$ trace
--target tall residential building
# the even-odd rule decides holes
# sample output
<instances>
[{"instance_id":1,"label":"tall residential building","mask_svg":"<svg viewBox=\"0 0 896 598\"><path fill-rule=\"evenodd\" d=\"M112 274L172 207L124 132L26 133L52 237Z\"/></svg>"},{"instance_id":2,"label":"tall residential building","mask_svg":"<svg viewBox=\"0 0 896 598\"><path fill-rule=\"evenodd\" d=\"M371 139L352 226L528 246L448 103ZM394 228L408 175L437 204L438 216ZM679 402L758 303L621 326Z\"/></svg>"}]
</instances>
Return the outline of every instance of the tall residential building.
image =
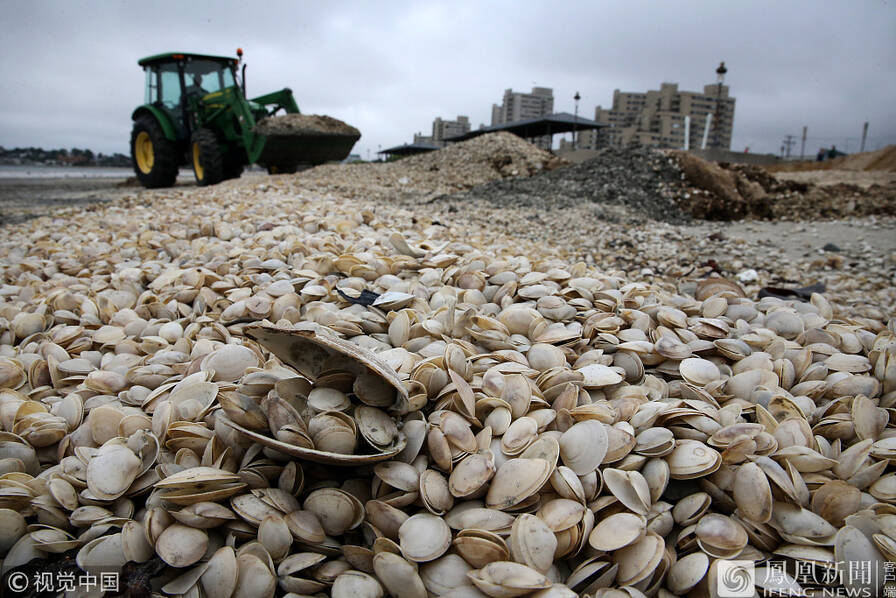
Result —
<instances>
[{"instance_id":1,"label":"tall residential building","mask_svg":"<svg viewBox=\"0 0 896 598\"><path fill-rule=\"evenodd\" d=\"M444 147L446 139L469 132L471 127L467 116L458 116L456 121L444 120L439 117L435 118L432 125L432 141L437 144Z\"/></svg>"},{"instance_id":2,"label":"tall residential building","mask_svg":"<svg viewBox=\"0 0 896 598\"><path fill-rule=\"evenodd\" d=\"M537 118L552 113L554 100L552 89L543 87L533 87L531 93L514 92L510 89L506 89L503 98L502 105L493 104L492 109L491 125L498 125L521 120ZM551 136L546 136L533 141L537 145L545 149L550 149L551 143Z\"/></svg>"},{"instance_id":3,"label":"tall residential building","mask_svg":"<svg viewBox=\"0 0 896 598\"><path fill-rule=\"evenodd\" d=\"M723 84L709 84L704 86L703 92L679 91L677 83L662 83L659 90L650 90L644 93L614 91L612 108L604 109L600 106L596 107L594 120L609 126L598 130L583 132L579 140L579 147L594 149L607 146L622 146L637 142L651 147L678 149L684 148L685 117L690 116L689 148L700 148L708 115L712 115L707 146L730 149L736 98L729 96L729 87Z\"/></svg>"}]
</instances>

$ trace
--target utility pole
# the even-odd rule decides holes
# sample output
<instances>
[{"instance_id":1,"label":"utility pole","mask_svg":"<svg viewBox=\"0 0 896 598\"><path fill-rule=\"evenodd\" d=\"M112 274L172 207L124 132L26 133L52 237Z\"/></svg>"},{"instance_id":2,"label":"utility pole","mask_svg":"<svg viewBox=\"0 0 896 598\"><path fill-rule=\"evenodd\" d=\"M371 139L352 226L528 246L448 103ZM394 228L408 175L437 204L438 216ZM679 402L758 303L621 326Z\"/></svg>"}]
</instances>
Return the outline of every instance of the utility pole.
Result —
<instances>
[{"instance_id":1,"label":"utility pole","mask_svg":"<svg viewBox=\"0 0 896 598\"><path fill-rule=\"evenodd\" d=\"M861 142L860 152L865 152L865 146L866 142L869 123L870 122L866 121L863 126L863 130Z\"/></svg>"},{"instance_id":2,"label":"utility pole","mask_svg":"<svg viewBox=\"0 0 896 598\"><path fill-rule=\"evenodd\" d=\"M790 157L791 148L796 142L796 141L793 135L788 134L785 137L782 148L786 147L786 158Z\"/></svg>"},{"instance_id":3,"label":"utility pole","mask_svg":"<svg viewBox=\"0 0 896 598\"><path fill-rule=\"evenodd\" d=\"M577 134L577 120L579 100L582 98L577 90L574 96L575 105L574 112L574 123L572 143L572 148L574 152L576 150Z\"/></svg>"},{"instance_id":4,"label":"utility pole","mask_svg":"<svg viewBox=\"0 0 896 598\"><path fill-rule=\"evenodd\" d=\"M800 161L804 160L805 152L805 147L807 136L807 126L804 126L802 132L800 159Z\"/></svg>"}]
</instances>

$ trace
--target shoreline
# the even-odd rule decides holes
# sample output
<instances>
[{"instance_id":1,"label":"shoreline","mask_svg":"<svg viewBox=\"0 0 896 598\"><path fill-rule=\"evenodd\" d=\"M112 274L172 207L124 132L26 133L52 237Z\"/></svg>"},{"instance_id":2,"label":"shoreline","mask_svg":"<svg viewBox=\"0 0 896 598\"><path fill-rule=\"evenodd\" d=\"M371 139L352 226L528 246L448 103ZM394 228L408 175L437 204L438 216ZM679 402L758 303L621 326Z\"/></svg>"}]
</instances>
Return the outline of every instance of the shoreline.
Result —
<instances>
[{"instance_id":1,"label":"shoreline","mask_svg":"<svg viewBox=\"0 0 896 598\"><path fill-rule=\"evenodd\" d=\"M13 224L45 215L50 215L57 210L72 207L78 207L92 203L106 203L120 198L127 194L139 191L139 186L129 184L127 178L95 177L50 178L46 177L28 177L10 178L0 177L0 224Z\"/></svg>"}]
</instances>

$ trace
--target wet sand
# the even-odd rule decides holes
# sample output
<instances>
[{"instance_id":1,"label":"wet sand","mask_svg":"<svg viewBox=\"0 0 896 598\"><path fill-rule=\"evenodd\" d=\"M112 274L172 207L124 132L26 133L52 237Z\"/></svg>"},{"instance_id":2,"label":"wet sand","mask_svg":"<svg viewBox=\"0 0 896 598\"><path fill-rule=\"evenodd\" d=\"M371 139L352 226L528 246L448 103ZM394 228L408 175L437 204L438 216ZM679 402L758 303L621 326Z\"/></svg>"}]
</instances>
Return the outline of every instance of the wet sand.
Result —
<instances>
[{"instance_id":1,"label":"wet sand","mask_svg":"<svg viewBox=\"0 0 896 598\"><path fill-rule=\"evenodd\" d=\"M36 217L46 215L61 209L111 201L138 192L141 188L135 181L129 182L127 177L117 178L24 178L0 178L0 224L12 224Z\"/></svg>"},{"instance_id":2,"label":"wet sand","mask_svg":"<svg viewBox=\"0 0 896 598\"><path fill-rule=\"evenodd\" d=\"M0 177L0 226L24 221L29 219L63 212L67 209L92 204L100 204L118 200L128 197L132 198L149 191L140 186L132 172L124 171L122 177L60 177L56 178L32 177ZM191 170L181 169L175 187L184 188L197 187ZM240 178L268 176L261 171L247 170Z\"/></svg>"}]
</instances>

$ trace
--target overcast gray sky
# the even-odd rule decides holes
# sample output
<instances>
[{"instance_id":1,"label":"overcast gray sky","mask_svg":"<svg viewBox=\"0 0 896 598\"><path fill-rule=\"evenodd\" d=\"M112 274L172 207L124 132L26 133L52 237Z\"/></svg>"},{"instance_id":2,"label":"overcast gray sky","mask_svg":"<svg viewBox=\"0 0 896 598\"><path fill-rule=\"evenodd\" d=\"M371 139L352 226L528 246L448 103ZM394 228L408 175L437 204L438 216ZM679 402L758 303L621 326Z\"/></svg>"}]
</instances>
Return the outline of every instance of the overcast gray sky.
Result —
<instances>
[{"instance_id":1,"label":"overcast gray sky","mask_svg":"<svg viewBox=\"0 0 896 598\"><path fill-rule=\"evenodd\" d=\"M429 133L434 116L468 115L474 127L490 121L490 106L500 101L505 88L528 92L533 85L553 87L556 111L573 111L575 91L581 94L579 114L593 118L595 105L611 106L613 90L640 91L657 88L662 81L677 82L682 90L698 90L715 80L715 68L722 59L729 68L727 82L737 100L732 149L777 153L786 134L800 136L803 125L808 126L807 154L832 143L847 151L857 151L863 122L870 121L868 149L896 142L896 3L883 1L704 1L678 2L616 1L509 1L331 2L163 1L1 0L0 38L4 49L0 67L0 146L88 147L96 151L128 153L131 111L143 100L144 75L135 62L143 56L172 50L233 55L237 46L244 48L250 96L290 86L303 113L329 114L360 128L363 135L354 152L374 156L377 149L411 141L414 132Z\"/></svg>"}]
</instances>

